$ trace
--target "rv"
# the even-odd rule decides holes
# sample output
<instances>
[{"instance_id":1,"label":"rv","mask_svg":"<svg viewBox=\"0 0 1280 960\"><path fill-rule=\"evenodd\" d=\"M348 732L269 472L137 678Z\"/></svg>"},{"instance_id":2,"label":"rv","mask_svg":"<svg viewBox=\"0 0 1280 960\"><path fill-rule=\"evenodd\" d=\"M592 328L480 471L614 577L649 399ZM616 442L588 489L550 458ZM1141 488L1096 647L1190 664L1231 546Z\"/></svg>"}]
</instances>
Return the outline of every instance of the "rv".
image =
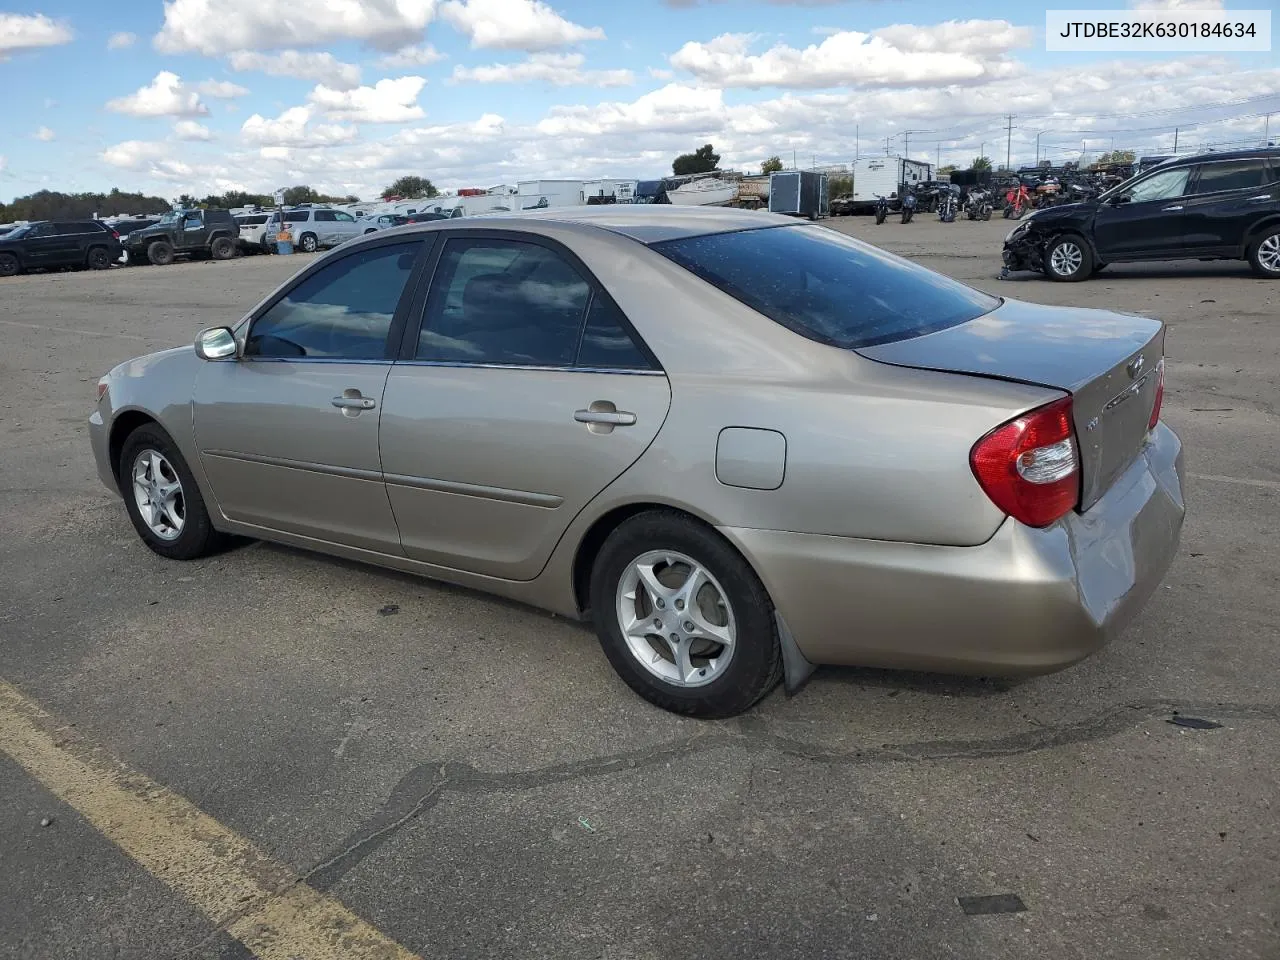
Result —
<instances>
[{"instance_id":1,"label":"rv","mask_svg":"<svg viewBox=\"0 0 1280 960\"><path fill-rule=\"evenodd\" d=\"M853 164L853 189L851 206L854 212L873 209L877 196L896 197L902 184L910 186L932 179L932 164L898 157L887 157L860 158Z\"/></svg>"}]
</instances>

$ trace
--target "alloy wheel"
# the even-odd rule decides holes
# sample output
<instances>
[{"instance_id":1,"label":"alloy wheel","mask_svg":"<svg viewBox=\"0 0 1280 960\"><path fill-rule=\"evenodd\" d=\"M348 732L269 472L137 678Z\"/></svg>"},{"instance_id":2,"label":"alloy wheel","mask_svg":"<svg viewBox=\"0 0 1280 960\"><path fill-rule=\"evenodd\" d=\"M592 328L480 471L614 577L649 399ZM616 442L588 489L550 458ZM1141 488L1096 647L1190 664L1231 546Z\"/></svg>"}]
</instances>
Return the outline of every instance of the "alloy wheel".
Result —
<instances>
[{"instance_id":1,"label":"alloy wheel","mask_svg":"<svg viewBox=\"0 0 1280 960\"><path fill-rule=\"evenodd\" d=\"M174 468L164 455L153 449L143 449L135 458L131 474L134 498L142 519L150 531L162 540L174 541L181 535L186 519L186 507L181 482Z\"/></svg>"},{"instance_id":2,"label":"alloy wheel","mask_svg":"<svg viewBox=\"0 0 1280 960\"><path fill-rule=\"evenodd\" d=\"M1079 246L1071 241L1064 241L1056 246L1051 255L1050 264L1051 268L1057 276L1067 277L1073 275L1081 268L1083 260L1083 253Z\"/></svg>"},{"instance_id":3,"label":"alloy wheel","mask_svg":"<svg viewBox=\"0 0 1280 960\"><path fill-rule=\"evenodd\" d=\"M1280 273L1280 233L1273 233L1262 241L1257 250L1257 259L1260 265L1267 271L1273 273Z\"/></svg>"},{"instance_id":4,"label":"alloy wheel","mask_svg":"<svg viewBox=\"0 0 1280 960\"><path fill-rule=\"evenodd\" d=\"M686 555L673 551L648 551L629 563L617 585L616 612L621 633L631 654L649 673L677 687L698 687L710 683L724 672L733 657L737 635L736 621L724 589L706 568Z\"/></svg>"}]
</instances>

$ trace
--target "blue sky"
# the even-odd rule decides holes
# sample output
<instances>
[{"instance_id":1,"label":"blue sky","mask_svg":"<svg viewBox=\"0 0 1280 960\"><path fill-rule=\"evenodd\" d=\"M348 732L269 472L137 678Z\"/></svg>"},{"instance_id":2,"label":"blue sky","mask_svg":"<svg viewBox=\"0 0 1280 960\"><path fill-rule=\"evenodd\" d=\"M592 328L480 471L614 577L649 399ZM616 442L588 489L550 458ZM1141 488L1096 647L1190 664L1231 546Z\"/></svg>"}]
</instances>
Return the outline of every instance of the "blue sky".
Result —
<instances>
[{"instance_id":1,"label":"blue sky","mask_svg":"<svg viewBox=\"0 0 1280 960\"><path fill-rule=\"evenodd\" d=\"M1146 55L1052 54L1043 51L1043 8L991 0L968 4L956 23L957 4L911 0L876 2L638 1L605 4L570 0L133 0L8 0L0 14L0 88L24 93L7 101L0 124L0 201L38 189L140 189L166 196L306 183L335 192L371 195L402 173L417 173L447 187L484 186L538 176L661 176L674 155L711 140L729 167L754 168L771 153L807 165L850 161L856 153L900 152L907 142L916 158L966 163L981 148L1000 161L1005 156L1004 113L1017 115L1010 149L1015 163L1033 161L1039 132L1042 155L1062 159L1119 146L1167 150L1179 124L1180 147L1261 137L1270 109L1272 137L1280 136L1280 74L1273 54ZM1137 0L1149 6L1221 6L1220 0Z\"/></svg>"}]
</instances>

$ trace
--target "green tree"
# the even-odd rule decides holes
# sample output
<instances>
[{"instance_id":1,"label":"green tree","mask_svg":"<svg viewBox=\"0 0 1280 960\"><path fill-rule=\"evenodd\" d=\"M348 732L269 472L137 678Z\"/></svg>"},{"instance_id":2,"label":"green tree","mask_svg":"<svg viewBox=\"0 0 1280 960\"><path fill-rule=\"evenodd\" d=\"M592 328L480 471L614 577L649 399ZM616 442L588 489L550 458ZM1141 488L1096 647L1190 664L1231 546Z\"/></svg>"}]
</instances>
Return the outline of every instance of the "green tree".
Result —
<instances>
[{"instance_id":1,"label":"green tree","mask_svg":"<svg viewBox=\"0 0 1280 960\"><path fill-rule=\"evenodd\" d=\"M0 204L0 222L9 222L17 220L82 219L94 216L105 217L121 214L158 214L170 209L170 202L164 198L124 192L114 187L108 194L96 193L69 194L46 190L15 198L10 204Z\"/></svg>"},{"instance_id":2,"label":"green tree","mask_svg":"<svg viewBox=\"0 0 1280 960\"><path fill-rule=\"evenodd\" d=\"M708 143L689 154L681 154L673 161L672 168L676 176L711 172L716 169L721 156L715 153L713 145Z\"/></svg>"},{"instance_id":3,"label":"green tree","mask_svg":"<svg viewBox=\"0 0 1280 960\"><path fill-rule=\"evenodd\" d=\"M1104 153L1096 160L1097 165L1103 165L1115 163L1133 163L1136 159L1136 155L1134 151L1130 150L1117 150Z\"/></svg>"},{"instance_id":4,"label":"green tree","mask_svg":"<svg viewBox=\"0 0 1280 960\"><path fill-rule=\"evenodd\" d=\"M381 194L382 198L399 197L409 199L424 199L438 196L439 191L429 179L413 175L407 175L399 178L383 190Z\"/></svg>"},{"instance_id":5,"label":"green tree","mask_svg":"<svg viewBox=\"0 0 1280 960\"><path fill-rule=\"evenodd\" d=\"M992 162L990 158L986 156L979 156L974 158L971 162L969 169L975 171L990 171L992 168Z\"/></svg>"},{"instance_id":6,"label":"green tree","mask_svg":"<svg viewBox=\"0 0 1280 960\"><path fill-rule=\"evenodd\" d=\"M945 177L956 171L957 167L953 164L947 164L938 168L936 172L939 177Z\"/></svg>"},{"instance_id":7,"label":"green tree","mask_svg":"<svg viewBox=\"0 0 1280 960\"><path fill-rule=\"evenodd\" d=\"M762 174L770 174L775 172L779 172L783 170L783 163L779 156L775 155L762 162L761 167Z\"/></svg>"},{"instance_id":8,"label":"green tree","mask_svg":"<svg viewBox=\"0 0 1280 960\"><path fill-rule=\"evenodd\" d=\"M853 177L848 175L836 175L828 177L828 195L833 198L852 194L853 182Z\"/></svg>"},{"instance_id":9,"label":"green tree","mask_svg":"<svg viewBox=\"0 0 1280 960\"><path fill-rule=\"evenodd\" d=\"M199 201L192 195L184 193L174 200L174 205L183 208L192 208L199 205Z\"/></svg>"}]
</instances>

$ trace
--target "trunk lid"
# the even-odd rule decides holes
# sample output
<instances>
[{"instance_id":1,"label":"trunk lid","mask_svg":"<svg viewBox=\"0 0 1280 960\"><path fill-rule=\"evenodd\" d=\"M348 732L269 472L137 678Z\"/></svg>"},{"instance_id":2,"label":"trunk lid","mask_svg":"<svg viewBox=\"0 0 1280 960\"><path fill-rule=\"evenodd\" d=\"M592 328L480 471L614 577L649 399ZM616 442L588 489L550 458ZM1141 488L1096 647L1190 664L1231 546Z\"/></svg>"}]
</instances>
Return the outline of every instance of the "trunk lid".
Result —
<instances>
[{"instance_id":1,"label":"trunk lid","mask_svg":"<svg viewBox=\"0 0 1280 960\"><path fill-rule=\"evenodd\" d=\"M1059 389L1073 395L1073 415L1082 466L1081 510L1087 510L1137 456L1144 445L1159 378L1158 365L1163 357L1165 328L1159 320L1099 310L1046 306L1006 300L998 309L971 321L916 338L858 348L856 352L870 359L895 365L1002 379Z\"/></svg>"}]
</instances>

